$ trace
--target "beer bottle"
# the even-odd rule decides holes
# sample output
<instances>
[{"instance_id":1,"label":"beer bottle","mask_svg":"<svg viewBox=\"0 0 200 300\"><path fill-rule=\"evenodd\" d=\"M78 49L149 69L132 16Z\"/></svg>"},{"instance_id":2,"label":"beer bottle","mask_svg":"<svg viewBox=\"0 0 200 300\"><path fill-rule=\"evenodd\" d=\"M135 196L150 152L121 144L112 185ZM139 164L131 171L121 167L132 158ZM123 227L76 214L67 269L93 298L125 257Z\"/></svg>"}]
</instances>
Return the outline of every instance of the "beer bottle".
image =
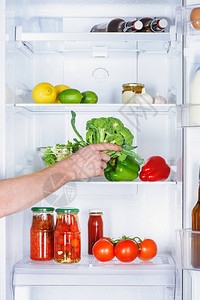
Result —
<instances>
[{"instance_id":1,"label":"beer bottle","mask_svg":"<svg viewBox=\"0 0 200 300\"><path fill-rule=\"evenodd\" d=\"M122 19L113 19L108 23L104 23L98 24L92 27L91 32L135 32L141 30L143 26L142 22L138 20L131 21L127 22Z\"/></svg>"},{"instance_id":2,"label":"beer bottle","mask_svg":"<svg viewBox=\"0 0 200 300\"><path fill-rule=\"evenodd\" d=\"M200 233L199 233L192 232L191 239L191 245L192 249L191 258L192 266L198 268L200 268ZM199 184L198 196L198 200L192 211L192 231L198 231L200 232L200 186Z\"/></svg>"},{"instance_id":3,"label":"beer bottle","mask_svg":"<svg viewBox=\"0 0 200 300\"><path fill-rule=\"evenodd\" d=\"M160 18L153 18L155 19L149 18L143 18L139 20L143 23L143 28L139 31L144 32L161 32L165 31L166 28L168 24L167 20L163 18L159 19Z\"/></svg>"},{"instance_id":4,"label":"beer bottle","mask_svg":"<svg viewBox=\"0 0 200 300\"><path fill-rule=\"evenodd\" d=\"M163 19L154 18L150 24L150 28L152 32L164 32L166 28L168 25L168 21L166 19L162 18Z\"/></svg>"}]
</instances>

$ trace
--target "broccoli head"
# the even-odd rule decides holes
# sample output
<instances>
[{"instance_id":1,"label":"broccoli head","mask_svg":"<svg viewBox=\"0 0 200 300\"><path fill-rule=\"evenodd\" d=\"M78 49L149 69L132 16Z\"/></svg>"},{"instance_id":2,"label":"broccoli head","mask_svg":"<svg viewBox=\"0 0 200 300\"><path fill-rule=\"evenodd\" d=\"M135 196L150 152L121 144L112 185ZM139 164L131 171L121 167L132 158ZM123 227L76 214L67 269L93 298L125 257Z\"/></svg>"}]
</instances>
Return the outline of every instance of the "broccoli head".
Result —
<instances>
[{"instance_id":1,"label":"broccoli head","mask_svg":"<svg viewBox=\"0 0 200 300\"><path fill-rule=\"evenodd\" d=\"M86 135L86 139L88 143L106 143L104 142L114 143L120 145L127 144L132 145L133 141L133 136L129 129L125 127L124 126L123 124L119 119L111 117L105 118L106 117L102 117L100 118L94 118L88 121L86 125L86 129L87 131Z\"/></svg>"}]
</instances>

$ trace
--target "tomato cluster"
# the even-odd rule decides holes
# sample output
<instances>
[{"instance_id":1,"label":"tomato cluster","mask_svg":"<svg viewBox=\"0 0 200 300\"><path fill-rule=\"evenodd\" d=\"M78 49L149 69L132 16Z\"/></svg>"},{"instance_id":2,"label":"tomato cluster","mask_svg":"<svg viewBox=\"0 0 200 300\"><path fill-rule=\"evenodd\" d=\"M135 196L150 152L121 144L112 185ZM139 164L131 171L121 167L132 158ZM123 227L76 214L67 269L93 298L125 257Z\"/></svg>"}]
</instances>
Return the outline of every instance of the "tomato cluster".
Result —
<instances>
[{"instance_id":1,"label":"tomato cluster","mask_svg":"<svg viewBox=\"0 0 200 300\"><path fill-rule=\"evenodd\" d=\"M130 262L136 259L136 257L144 261L149 260L156 256L157 252L157 246L155 242L151 239L144 239L143 242L140 238L135 238L131 239L131 238L122 237L122 239L121 240L113 241L111 239L107 238L102 238L100 239L94 244L93 249L93 253L96 259L103 262L109 261L113 259L116 255L116 258L122 262ZM139 243L135 240L139 239Z\"/></svg>"},{"instance_id":2,"label":"tomato cluster","mask_svg":"<svg viewBox=\"0 0 200 300\"><path fill-rule=\"evenodd\" d=\"M58 262L60 262L71 263L80 261L81 255L81 236L78 225L76 217L76 215L68 214L62 214L57 216L57 220L54 233L54 260Z\"/></svg>"}]
</instances>

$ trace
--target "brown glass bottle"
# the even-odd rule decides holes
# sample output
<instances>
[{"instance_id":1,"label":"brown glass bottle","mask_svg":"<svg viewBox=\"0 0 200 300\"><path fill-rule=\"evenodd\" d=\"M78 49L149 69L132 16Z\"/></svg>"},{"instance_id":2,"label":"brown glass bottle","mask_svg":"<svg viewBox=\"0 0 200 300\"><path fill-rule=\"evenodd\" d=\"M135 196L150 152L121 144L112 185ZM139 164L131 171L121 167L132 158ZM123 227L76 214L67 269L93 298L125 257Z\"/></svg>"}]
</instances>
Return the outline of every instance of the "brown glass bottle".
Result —
<instances>
[{"instance_id":1,"label":"brown glass bottle","mask_svg":"<svg viewBox=\"0 0 200 300\"><path fill-rule=\"evenodd\" d=\"M150 23L154 20L151 18L144 18L140 19L141 23L142 21L143 27L140 31L141 32L151 32Z\"/></svg>"},{"instance_id":2,"label":"brown glass bottle","mask_svg":"<svg viewBox=\"0 0 200 300\"><path fill-rule=\"evenodd\" d=\"M141 21L137 20L127 22L122 19L113 19L108 23L104 23L98 24L92 27L93 28L89 31L92 32L136 32L141 30L143 26Z\"/></svg>"},{"instance_id":3,"label":"brown glass bottle","mask_svg":"<svg viewBox=\"0 0 200 300\"><path fill-rule=\"evenodd\" d=\"M198 201L194 207L192 211L192 230L195 231L199 231L199 233L196 233L192 232L191 239L191 260L192 266L196 268L200 268L200 186L199 184L198 197Z\"/></svg>"},{"instance_id":4,"label":"brown glass bottle","mask_svg":"<svg viewBox=\"0 0 200 300\"><path fill-rule=\"evenodd\" d=\"M165 31L167 26L168 26L168 23L166 19L162 18L161 19L157 18L151 19L153 18L143 18L139 20L142 22L143 26L143 28L139 31L142 32L163 32Z\"/></svg>"}]
</instances>

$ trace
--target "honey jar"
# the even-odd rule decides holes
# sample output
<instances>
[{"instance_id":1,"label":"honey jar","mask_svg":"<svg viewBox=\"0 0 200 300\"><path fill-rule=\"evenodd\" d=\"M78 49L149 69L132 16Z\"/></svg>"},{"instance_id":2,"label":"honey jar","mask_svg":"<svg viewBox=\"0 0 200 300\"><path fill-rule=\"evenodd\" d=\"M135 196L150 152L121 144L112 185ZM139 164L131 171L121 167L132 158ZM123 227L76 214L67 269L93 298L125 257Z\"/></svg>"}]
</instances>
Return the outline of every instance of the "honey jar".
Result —
<instances>
[{"instance_id":1,"label":"honey jar","mask_svg":"<svg viewBox=\"0 0 200 300\"><path fill-rule=\"evenodd\" d=\"M144 84L138 83L126 83L121 86L123 87L122 94L122 103L127 104L134 104L135 102L135 94L141 94L144 87Z\"/></svg>"}]
</instances>

